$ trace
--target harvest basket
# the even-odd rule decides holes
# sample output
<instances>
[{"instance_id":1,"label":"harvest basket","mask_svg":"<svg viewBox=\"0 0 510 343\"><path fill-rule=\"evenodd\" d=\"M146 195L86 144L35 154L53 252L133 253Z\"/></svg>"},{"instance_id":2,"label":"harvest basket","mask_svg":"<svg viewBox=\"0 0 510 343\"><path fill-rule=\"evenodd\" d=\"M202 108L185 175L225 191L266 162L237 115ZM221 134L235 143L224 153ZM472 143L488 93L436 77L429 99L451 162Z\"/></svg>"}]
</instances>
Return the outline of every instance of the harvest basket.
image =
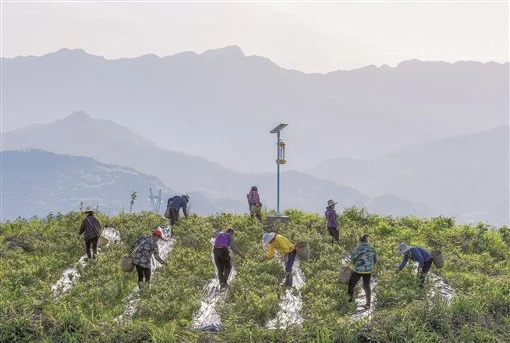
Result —
<instances>
[{"instance_id":1,"label":"harvest basket","mask_svg":"<svg viewBox=\"0 0 510 343\"><path fill-rule=\"evenodd\" d=\"M130 256L123 256L121 260L121 267L122 271L126 272L130 272L134 271L134 258Z\"/></svg>"},{"instance_id":2,"label":"harvest basket","mask_svg":"<svg viewBox=\"0 0 510 343\"><path fill-rule=\"evenodd\" d=\"M295 249L297 254L300 259L300 260L305 261L309 259L310 251L310 249L308 243L304 242L298 242L297 244L296 242Z\"/></svg>"},{"instance_id":3,"label":"harvest basket","mask_svg":"<svg viewBox=\"0 0 510 343\"><path fill-rule=\"evenodd\" d=\"M109 242L109 240L107 238L103 237L99 237L97 244L98 247L102 247L107 245Z\"/></svg>"},{"instance_id":4,"label":"harvest basket","mask_svg":"<svg viewBox=\"0 0 510 343\"><path fill-rule=\"evenodd\" d=\"M339 282L343 284L348 284L351 276L352 274L352 270L350 267L342 266L341 268L340 266Z\"/></svg>"},{"instance_id":5,"label":"harvest basket","mask_svg":"<svg viewBox=\"0 0 510 343\"><path fill-rule=\"evenodd\" d=\"M436 268L442 268L444 265L444 258L442 254L441 250L435 250L431 252L431 255L433 259L433 264L434 264Z\"/></svg>"}]
</instances>

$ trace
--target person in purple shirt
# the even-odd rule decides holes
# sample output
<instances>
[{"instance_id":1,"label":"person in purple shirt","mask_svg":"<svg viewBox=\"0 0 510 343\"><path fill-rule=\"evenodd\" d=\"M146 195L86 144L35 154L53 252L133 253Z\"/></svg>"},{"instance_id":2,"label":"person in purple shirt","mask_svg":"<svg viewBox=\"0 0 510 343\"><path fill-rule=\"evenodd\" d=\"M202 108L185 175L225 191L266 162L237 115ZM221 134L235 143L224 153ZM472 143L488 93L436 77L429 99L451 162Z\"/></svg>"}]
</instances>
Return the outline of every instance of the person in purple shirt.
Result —
<instances>
[{"instance_id":1,"label":"person in purple shirt","mask_svg":"<svg viewBox=\"0 0 510 343\"><path fill-rule=\"evenodd\" d=\"M428 251L421 247L408 246L404 243L400 243L398 247L397 254L403 254L403 259L399 266L397 266L397 271L402 270L406 265L410 259L413 261L418 262L418 268L417 275L419 279L419 284L422 289L423 287L426 275L430 269L433 259L431 255Z\"/></svg>"},{"instance_id":2,"label":"person in purple shirt","mask_svg":"<svg viewBox=\"0 0 510 343\"><path fill-rule=\"evenodd\" d=\"M328 205L326 209L325 215L327 223L327 228L329 232L332 237L332 239L331 243L334 244L335 242L339 243L339 232L338 228L337 215L335 209L335 204L337 203L330 199L329 201L328 199Z\"/></svg>"},{"instance_id":3,"label":"person in purple shirt","mask_svg":"<svg viewBox=\"0 0 510 343\"><path fill-rule=\"evenodd\" d=\"M180 196L176 195L176 196L169 198L167 204L168 209L169 207L170 221L170 225L172 226L178 222L179 218L179 212L181 208L182 208L184 216L187 218L188 217L187 204L189 201L189 197L188 195L184 195Z\"/></svg>"},{"instance_id":4,"label":"person in purple shirt","mask_svg":"<svg viewBox=\"0 0 510 343\"><path fill-rule=\"evenodd\" d=\"M226 289L227 283L232 267L230 252L230 250L237 254L242 258L246 257L239 251L239 250L235 244L233 237L236 231L232 227L226 230L219 233L216 237L213 250L214 261L217 269L218 277L220 285L220 289Z\"/></svg>"}]
</instances>

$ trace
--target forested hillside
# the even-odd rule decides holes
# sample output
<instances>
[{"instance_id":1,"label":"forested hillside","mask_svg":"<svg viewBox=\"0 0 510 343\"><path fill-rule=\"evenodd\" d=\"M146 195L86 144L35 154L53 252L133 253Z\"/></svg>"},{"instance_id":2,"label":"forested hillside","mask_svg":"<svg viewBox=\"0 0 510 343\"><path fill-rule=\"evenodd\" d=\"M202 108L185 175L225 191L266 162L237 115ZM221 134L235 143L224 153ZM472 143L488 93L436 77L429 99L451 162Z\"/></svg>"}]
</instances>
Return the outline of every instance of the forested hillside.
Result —
<instances>
[{"instance_id":1,"label":"forested hillside","mask_svg":"<svg viewBox=\"0 0 510 343\"><path fill-rule=\"evenodd\" d=\"M174 188L167 187L158 178L130 168L118 165L102 163L94 159L80 156L60 155L41 150L30 150L26 151L0 151L0 156L2 160L2 195L0 200L2 220L11 220L19 216L27 218L34 216L44 217L49 213L66 212L80 208L80 204L95 207L107 214L117 214L123 210L130 211L130 201L132 194L136 192L137 198L132 207L133 211L150 210L151 206L146 199L150 187L155 193L161 188L164 201L170 196L182 193ZM195 212L215 213L224 204L220 202L216 203L199 193L194 192L190 194L193 200L193 208Z\"/></svg>"},{"instance_id":2,"label":"forested hillside","mask_svg":"<svg viewBox=\"0 0 510 343\"><path fill-rule=\"evenodd\" d=\"M172 229L173 247L166 258L167 264L158 268L150 287L141 290L137 309L131 320L118 321L136 284L136 273L121 272L119 261L135 239L160 225L166 225L166 219L152 212L124 213L111 217L101 213L96 214L102 226L109 225L119 231L122 242L102 249L97 260L77 267L79 272L70 290L60 295L53 294L51 287L61 276L65 269L74 266L84 253L83 238L75 233L84 216L78 212L48 216L43 219L21 219L0 224L0 342L307 342L510 342L510 227L456 225L452 219L443 217L426 220L409 217L397 218L376 216L355 208L349 208L340 215L340 244L332 246L322 216L287 210L291 222L286 226L278 226L274 229L295 242L307 241L311 249L310 260L299 263L306 279L303 288L290 290L302 299L302 324L280 329L268 329L265 324L279 312L279 301L286 291L281 284L285 274L278 259L265 260L261 243L262 227L247 216L226 214L206 217L191 215ZM224 302L216 304L224 326L222 331L215 333L192 329L193 316L200 308L206 284L215 277L211 256L211 239L218 230L234 227L238 247L246 255L245 259L234 258L237 274L229 286ZM355 305L348 302L345 285L338 283L338 272L343 259L356 245L358 237L366 233L379 256L373 275L376 281L373 291L376 295L371 319L352 320ZM445 267L439 270L433 267L423 291L417 285L414 265L409 265L399 273L394 270L402 257L395 252L399 242L442 250L445 257ZM445 281L454 291L452 301L446 301L434 291L432 273Z\"/></svg>"}]
</instances>

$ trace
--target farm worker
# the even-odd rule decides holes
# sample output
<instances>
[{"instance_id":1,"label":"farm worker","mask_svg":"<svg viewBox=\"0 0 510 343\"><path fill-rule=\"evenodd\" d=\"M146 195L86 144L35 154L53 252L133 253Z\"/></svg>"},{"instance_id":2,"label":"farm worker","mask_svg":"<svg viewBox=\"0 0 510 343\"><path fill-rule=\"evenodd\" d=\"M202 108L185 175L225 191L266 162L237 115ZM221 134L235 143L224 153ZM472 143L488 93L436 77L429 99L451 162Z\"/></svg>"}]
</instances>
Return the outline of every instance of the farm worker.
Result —
<instances>
[{"instance_id":1,"label":"farm worker","mask_svg":"<svg viewBox=\"0 0 510 343\"><path fill-rule=\"evenodd\" d=\"M260 201L260 198L258 192L257 186L252 186L250 191L247 195L247 196L250 212L252 219L255 215L261 224L262 223L262 219L261 210L262 205Z\"/></svg>"},{"instance_id":2,"label":"farm worker","mask_svg":"<svg viewBox=\"0 0 510 343\"><path fill-rule=\"evenodd\" d=\"M239 251L234 241L235 230L232 228L228 229L219 233L216 237L214 244L213 252L214 260L217 269L219 284L220 282L220 289L226 288L228 279L232 268L231 258L229 249L231 250L242 258L246 257Z\"/></svg>"},{"instance_id":3,"label":"farm worker","mask_svg":"<svg viewBox=\"0 0 510 343\"><path fill-rule=\"evenodd\" d=\"M397 271L399 271L405 267L409 259L413 261L418 262L418 268L417 275L419 279L419 283L420 287L423 287L426 275L430 269L433 259L431 255L428 251L421 247L415 246L409 246L404 243L400 243L398 247L397 254L403 254L403 259L401 263L397 268Z\"/></svg>"},{"instance_id":4,"label":"farm worker","mask_svg":"<svg viewBox=\"0 0 510 343\"><path fill-rule=\"evenodd\" d=\"M100 224L96 217L94 217L94 212L90 207L86 207L84 211L85 217L82 222L78 232L79 235L83 233L84 235L86 251L87 256L86 260L95 259L97 254L97 243L101 233L100 228Z\"/></svg>"},{"instance_id":5,"label":"farm worker","mask_svg":"<svg viewBox=\"0 0 510 343\"><path fill-rule=\"evenodd\" d=\"M363 286L366 298L366 302L364 306L366 309L370 308L371 300L371 288L370 286L372 269L377 260L377 255L375 250L368 242L368 236L365 234L359 238L359 244L351 253L351 261L353 265L353 271L350 278L348 286L348 291L349 301L353 301L353 295L354 289L360 278L363 278Z\"/></svg>"},{"instance_id":6,"label":"farm worker","mask_svg":"<svg viewBox=\"0 0 510 343\"><path fill-rule=\"evenodd\" d=\"M131 246L131 251L134 251L134 264L136 268L138 276L138 282L139 290L143 285L143 281L148 284L150 282L151 274L151 258L153 254L155 258L160 264L166 265L166 262L162 260L159 254L158 241L164 238L162 230L159 226L158 228L152 231L152 236L144 235L137 239Z\"/></svg>"},{"instance_id":7,"label":"farm worker","mask_svg":"<svg viewBox=\"0 0 510 343\"><path fill-rule=\"evenodd\" d=\"M263 245L268 248L266 256L271 259L276 251L285 258L285 270L286 274L285 285L286 286L292 287L292 269L296 256L295 245L290 242L290 240L285 237L274 232L264 233L262 239Z\"/></svg>"},{"instance_id":8,"label":"farm worker","mask_svg":"<svg viewBox=\"0 0 510 343\"><path fill-rule=\"evenodd\" d=\"M189 201L189 197L188 195L184 195L180 196L176 195L176 196L169 198L167 204L168 209L169 207L170 217L170 225L173 225L177 223L179 219L179 212L181 208L182 208L184 216L187 218L188 216L187 205Z\"/></svg>"},{"instance_id":9,"label":"farm worker","mask_svg":"<svg viewBox=\"0 0 510 343\"><path fill-rule=\"evenodd\" d=\"M335 209L335 204L338 203L330 199L327 204L325 215L327 223L327 228L329 232L332 237L332 244L335 242L339 243L339 233L338 228L337 215Z\"/></svg>"}]
</instances>

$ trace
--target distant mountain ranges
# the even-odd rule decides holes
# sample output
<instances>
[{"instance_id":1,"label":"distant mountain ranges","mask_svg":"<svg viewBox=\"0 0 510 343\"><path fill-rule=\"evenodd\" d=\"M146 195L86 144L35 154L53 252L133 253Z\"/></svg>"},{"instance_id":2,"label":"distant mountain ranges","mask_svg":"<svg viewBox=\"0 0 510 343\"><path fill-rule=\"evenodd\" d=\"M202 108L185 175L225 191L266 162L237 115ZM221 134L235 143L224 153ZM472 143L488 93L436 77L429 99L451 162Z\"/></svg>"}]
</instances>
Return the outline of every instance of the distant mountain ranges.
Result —
<instances>
[{"instance_id":1,"label":"distant mountain ranges","mask_svg":"<svg viewBox=\"0 0 510 343\"><path fill-rule=\"evenodd\" d=\"M456 215L461 220L471 220L460 215L476 212L478 217L504 223L508 210L508 176L508 163L505 170L505 150L508 154L508 126L477 134L452 138L404 149L374 162L348 159L329 160L311 168L307 174L296 171L283 172L281 178L281 208L297 208L307 211L322 212L328 198L336 199L341 207L361 206L380 214L429 216L434 215ZM247 208L245 196L251 185L258 185L264 205L268 208L275 208L275 173L242 173L227 169L201 158L167 150L110 121L94 119L84 112L76 112L68 117L50 124L34 124L2 135L3 150L17 150L42 149L60 154L91 157L101 162L85 159L88 164L99 164L91 169L132 167L140 178L135 182L116 183L120 193L108 199L98 195L96 203L106 205L117 211L128 205L130 192L137 186L137 191L144 196L149 187L162 189L164 198L174 194L191 193L202 201L199 206L193 205L193 211L203 214L212 214L223 211L244 212ZM67 161L66 168L76 163L73 168L83 170L76 178L59 178L60 182L69 181L69 186L60 189L74 189L73 184L82 183L79 178L89 173L90 166L71 156L49 155L54 159L58 157ZM16 181L18 173L14 172L6 179L8 169L4 169L4 184L14 182L13 188L4 188L4 195L20 186ZM46 164L39 158L43 164L38 166L33 162L31 171L33 180L43 177ZM84 132L94 139L83 141L75 137L82 137ZM43 179L39 184L48 184L48 189L59 189ZM460 154L466 147L470 147L467 157ZM477 175L484 175L483 183L475 179ZM19 154L27 154L27 158L36 152L29 151ZM31 172L25 167L20 175ZM340 186L341 182L352 187ZM434 179L423 182L429 176ZM57 198L66 198L62 193ZM406 198L397 194L405 193ZM147 204L140 208L148 209ZM48 196L42 197L50 202ZM4 158L4 164L10 161Z\"/></svg>"},{"instance_id":2,"label":"distant mountain ranges","mask_svg":"<svg viewBox=\"0 0 510 343\"><path fill-rule=\"evenodd\" d=\"M462 135L408 147L373 161L360 160L344 158L325 161L306 170L309 173L321 178L344 183L369 194L392 194L411 201L419 201L428 205L434 213L457 217L460 222L473 221L487 221L494 224L501 225L509 222L509 158L510 154L509 143L509 126L504 126L470 135Z\"/></svg>"},{"instance_id":3,"label":"distant mountain ranges","mask_svg":"<svg viewBox=\"0 0 510 343\"><path fill-rule=\"evenodd\" d=\"M138 180L133 184L117 182L116 186L123 195L110 193L110 200L97 195L96 203L118 210L126 207L132 190L136 185L138 192L147 193L149 187L156 189L156 184L150 175L155 175L165 198L175 194L189 193L202 199L202 204L198 206L193 205L193 211L203 214L211 214L224 211L243 212L247 210L246 195L253 184L258 185L264 205L268 208L276 208L275 175L271 173L243 173L224 168L204 159L160 148L151 142L143 139L127 129L108 121L94 119L83 112L76 112L68 117L50 124L34 124L2 135L4 152L16 156L30 158L37 153L54 159L59 158L66 161L66 168L83 169L76 179L60 179L60 182L69 181L69 187L74 189L73 184L80 183L81 176L90 173L88 164L98 163L93 169L109 167L113 170L122 166L137 169ZM366 195L352 188L339 185L332 181L323 180L295 171L281 173L281 200L282 208L296 208L312 211L322 211L328 199L332 197L345 207L355 205L370 206L372 200ZM431 213L425 205L413 203L397 198L400 205L396 206L391 202L377 205L380 213L403 214L405 208L414 208L417 215L430 215ZM33 181L45 176L46 164L37 166L35 161L30 170L25 168L23 173L32 173ZM5 188L4 192L16 189L19 185L14 170L6 180L13 184L12 188ZM80 159L72 156L88 156L102 162L94 162L90 159ZM64 155L56 155L29 149L41 149ZM84 137L84 133L93 139L85 139L86 143L75 137ZM97 180L104 180L106 175L97 176ZM48 184L48 189L55 189L54 185ZM145 182L145 189L137 187ZM52 203L48 197L44 196L45 201ZM3 163L10 163L5 157ZM107 161L115 165L103 164ZM66 198L61 194L56 198ZM4 216L9 213L4 208ZM15 150L19 151L19 155L15 155ZM172 186L172 192L166 185ZM59 208L57 200L55 209ZM148 209L147 204L141 208Z\"/></svg>"},{"instance_id":4,"label":"distant mountain ranges","mask_svg":"<svg viewBox=\"0 0 510 343\"><path fill-rule=\"evenodd\" d=\"M416 143L482 131L508 124L509 102L509 63L447 62L402 61L397 67L371 66L349 71L336 71L325 74L309 74L281 68L267 58L256 56L246 56L238 46L231 46L198 54L189 52L163 57L147 55L136 58L111 60L89 54L82 50L63 49L43 56L3 58L3 133L35 123L49 123L82 109L96 118L107 119L124 126L168 149L206 158L225 167L247 172L274 171L273 158L274 136L268 133L278 122L290 123L283 136L288 145L289 168L302 170L322 161L347 156L354 158L371 159Z\"/></svg>"},{"instance_id":5,"label":"distant mountain ranges","mask_svg":"<svg viewBox=\"0 0 510 343\"><path fill-rule=\"evenodd\" d=\"M101 163L91 158L67 155L61 155L41 150L30 150L28 151L2 151L2 170L3 182L1 202L4 219L13 219L18 217L29 218L33 216L45 217L49 213L65 212L77 210L81 207L92 206L107 214L114 214L121 211L130 212L131 193L135 191L137 196L132 207L132 211L153 210L152 206L147 199L150 187L156 197L161 189L164 202L161 206L160 212L164 211L169 193L174 195L179 193L167 187L157 178L139 172L131 168L115 165ZM188 193L193 200L191 209L195 212L204 213L213 213L220 212L225 204L221 201L214 201L194 192Z\"/></svg>"},{"instance_id":6,"label":"distant mountain ranges","mask_svg":"<svg viewBox=\"0 0 510 343\"><path fill-rule=\"evenodd\" d=\"M495 225L509 223L508 178L508 64L468 62L457 63L406 61L393 68L386 66L319 74L309 74L283 69L264 57L247 57L235 46L206 52L202 54L186 53L161 58L151 55L130 59L109 60L77 50L64 49L44 56L3 59L3 120L2 155L11 154L17 158L52 152L82 172L64 180L74 183L90 170L125 168L138 175L137 181L118 181L119 193L109 200L99 197L97 202L115 211L129 206L129 196L137 184L162 188L166 195L195 192L192 198L201 200L192 210L205 214L221 211L247 211L246 195L251 185L258 185L264 206L276 208L275 173L263 170L274 170L274 136L266 132L280 122L291 123L283 133L289 147L290 163L281 170L281 207L323 212L327 199L335 199L342 208L357 204L379 214L431 216L436 215L456 216L459 221L487 221ZM5 200L22 183L13 169L10 179L3 176ZM74 156L91 156L100 167L87 164ZM43 177L36 172L46 167L33 165L33 178ZM4 200L4 217L12 217L10 210ZM54 204L56 212L60 203L47 198L40 201ZM49 151L21 151L33 148ZM73 113L78 107L88 110Z\"/></svg>"}]
</instances>

